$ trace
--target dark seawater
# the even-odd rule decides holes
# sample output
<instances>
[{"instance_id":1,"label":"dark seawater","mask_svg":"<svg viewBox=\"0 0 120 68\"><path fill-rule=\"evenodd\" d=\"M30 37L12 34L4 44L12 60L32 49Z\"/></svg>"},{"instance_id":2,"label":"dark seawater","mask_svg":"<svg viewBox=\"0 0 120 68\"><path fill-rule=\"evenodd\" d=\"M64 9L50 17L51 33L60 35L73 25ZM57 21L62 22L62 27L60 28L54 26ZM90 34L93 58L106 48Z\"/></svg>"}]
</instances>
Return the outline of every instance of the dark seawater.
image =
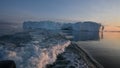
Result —
<instances>
[{"instance_id":1,"label":"dark seawater","mask_svg":"<svg viewBox=\"0 0 120 68\"><path fill-rule=\"evenodd\" d=\"M83 48L90 54L101 64L105 67L103 68L120 68L120 32L99 32L101 33L97 32L85 32L69 31L64 31L62 32L66 33L67 36L73 36L69 38L72 39L70 40L77 42L75 43L79 44L79 46Z\"/></svg>"},{"instance_id":2,"label":"dark seawater","mask_svg":"<svg viewBox=\"0 0 120 68\"><path fill-rule=\"evenodd\" d=\"M12 34L23 31L22 26L21 24L11 23L1 23L0 21L0 36L5 35Z\"/></svg>"}]
</instances>

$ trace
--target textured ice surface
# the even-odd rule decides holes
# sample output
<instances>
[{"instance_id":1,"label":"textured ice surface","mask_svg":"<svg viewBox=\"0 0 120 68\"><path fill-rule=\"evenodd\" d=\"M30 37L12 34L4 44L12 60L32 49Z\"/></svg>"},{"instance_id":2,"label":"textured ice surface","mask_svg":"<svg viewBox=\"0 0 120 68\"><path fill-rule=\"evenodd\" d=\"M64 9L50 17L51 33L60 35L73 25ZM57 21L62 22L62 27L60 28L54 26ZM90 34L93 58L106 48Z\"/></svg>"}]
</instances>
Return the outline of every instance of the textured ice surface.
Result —
<instances>
[{"instance_id":1,"label":"textured ice surface","mask_svg":"<svg viewBox=\"0 0 120 68\"><path fill-rule=\"evenodd\" d=\"M65 47L67 47L70 43L71 42L67 40L62 36L57 33L51 31L43 30L34 30L36 31L31 31L22 33L18 33L13 35L8 36L0 37L0 60L14 60L17 66L17 68L44 68L46 64L51 64L56 60L56 56L61 53L64 52ZM29 39L31 40L28 40Z\"/></svg>"}]
</instances>

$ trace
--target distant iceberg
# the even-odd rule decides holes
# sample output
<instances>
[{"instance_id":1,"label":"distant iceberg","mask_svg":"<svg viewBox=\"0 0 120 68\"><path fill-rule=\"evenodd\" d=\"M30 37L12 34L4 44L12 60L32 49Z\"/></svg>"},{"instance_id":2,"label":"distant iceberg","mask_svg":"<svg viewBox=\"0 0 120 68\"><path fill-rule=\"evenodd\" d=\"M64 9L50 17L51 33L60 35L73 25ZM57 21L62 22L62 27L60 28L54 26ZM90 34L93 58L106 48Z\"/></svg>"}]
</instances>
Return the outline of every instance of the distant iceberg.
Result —
<instances>
[{"instance_id":1,"label":"distant iceberg","mask_svg":"<svg viewBox=\"0 0 120 68\"><path fill-rule=\"evenodd\" d=\"M94 22L89 21L83 22L69 23L53 22L54 21L43 21L37 22L27 21L29 22L24 22L23 25L23 29L25 30L38 29L42 29L55 30L69 30L82 31L99 31L101 27L101 24Z\"/></svg>"}]
</instances>

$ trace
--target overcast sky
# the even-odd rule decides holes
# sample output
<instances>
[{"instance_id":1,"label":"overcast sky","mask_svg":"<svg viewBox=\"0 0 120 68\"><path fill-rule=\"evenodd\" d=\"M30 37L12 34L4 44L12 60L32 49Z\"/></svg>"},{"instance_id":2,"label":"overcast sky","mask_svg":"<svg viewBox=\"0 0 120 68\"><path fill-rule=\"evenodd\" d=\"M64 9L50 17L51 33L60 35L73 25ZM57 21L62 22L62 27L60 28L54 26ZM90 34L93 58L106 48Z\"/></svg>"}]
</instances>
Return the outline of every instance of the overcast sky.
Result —
<instances>
[{"instance_id":1,"label":"overcast sky","mask_svg":"<svg viewBox=\"0 0 120 68\"><path fill-rule=\"evenodd\" d=\"M70 21L93 21L101 23L107 25L111 25L120 26L120 0L0 0L0 21L9 22L22 23L23 21L34 20L32 21L47 20L53 20Z\"/></svg>"}]
</instances>

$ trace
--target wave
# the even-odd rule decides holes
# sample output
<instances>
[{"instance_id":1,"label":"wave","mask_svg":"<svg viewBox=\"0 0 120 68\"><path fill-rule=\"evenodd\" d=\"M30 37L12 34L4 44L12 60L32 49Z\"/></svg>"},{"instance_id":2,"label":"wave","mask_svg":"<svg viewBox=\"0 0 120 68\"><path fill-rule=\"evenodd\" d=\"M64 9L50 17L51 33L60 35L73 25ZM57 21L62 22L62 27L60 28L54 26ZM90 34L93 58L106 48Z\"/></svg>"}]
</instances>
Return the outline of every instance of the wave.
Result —
<instances>
[{"instance_id":1,"label":"wave","mask_svg":"<svg viewBox=\"0 0 120 68\"><path fill-rule=\"evenodd\" d=\"M0 60L14 60L16 64L17 68L45 68L45 65L48 64L53 64L51 63L55 62L57 55L63 52L64 52L65 48L70 45L71 42L67 40L57 33L50 31L40 30L38 31L31 31L27 32L19 33L5 37L0 37ZM28 39L32 39L25 42L22 42ZM27 38L30 37L32 38Z\"/></svg>"},{"instance_id":2,"label":"wave","mask_svg":"<svg viewBox=\"0 0 120 68\"><path fill-rule=\"evenodd\" d=\"M82 49L80 48L82 47L78 47L80 46L73 42L67 47L66 47L64 52L57 56L57 60L52 64L48 64L47 67L48 68L102 68L104 67L97 62L86 52Z\"/></svg>"}]
</instances>

